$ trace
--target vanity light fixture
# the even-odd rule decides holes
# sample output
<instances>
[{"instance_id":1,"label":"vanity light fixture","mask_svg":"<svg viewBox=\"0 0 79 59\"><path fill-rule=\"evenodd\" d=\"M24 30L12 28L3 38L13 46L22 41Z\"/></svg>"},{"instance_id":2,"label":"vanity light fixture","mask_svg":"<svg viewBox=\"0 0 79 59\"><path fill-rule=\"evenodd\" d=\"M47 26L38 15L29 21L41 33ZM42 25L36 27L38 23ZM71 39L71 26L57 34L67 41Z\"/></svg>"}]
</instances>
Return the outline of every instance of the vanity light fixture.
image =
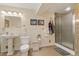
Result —
<instances>
[{"instance_id":1,"label":"vanity light fixture","mask_svg":"<svg viewBox=\"0 0 79 59\"><path fill-rule=\"evenodd\" d=\"M22 13L19 13L19 16L22 16Z\"/></svg>"},{"instance_id":2,"label":"vanity light fixture","mask_svg":"<svg viewBox=\"0 0 79 59\"><path fill-rule=\"evenodd\" d=\"M15 16L18 14L15 12L12 14Z\"/></svg>"},{"instance_id":3,"label":"vanity light fixture","mask_svg":"<svg viewBox=\"0 0 79 59\"><path fill-rule=\"evenodd\" d=\"M10 15L12 15L12 13L10 12L7 13Z\"/></svg>"},{"instance_id":4,"label":"vanity light fixture","mask_svg":"<svg viewBox=\"0 0 79 59\"><path fill-rule=\"evenodd\" d=\"M68 7L64 10L69 11L71 10L71 7Z\"/></svg>"},{"instance_id":5,"label":"vanity light fixture","mask_svg":"<svg viewBox=\"0 0 79 59\"><path fill-rule=\"evenodd\" d=\"M22 16L22 13L18 12L20 13L15 12L7 11L9 12L3 11L0 12L4 15L16 16Z\"/></svg>"},{"instance_id":6,"label":"vanity light fixture","mask_svg":"<svg viewBox=\"0 0 79 59\"><path fill-rule=\"evenodd\" d=\"M1 11L2 14L6 14L6 12L5 11Z\"/></svg>"}]
</instances>

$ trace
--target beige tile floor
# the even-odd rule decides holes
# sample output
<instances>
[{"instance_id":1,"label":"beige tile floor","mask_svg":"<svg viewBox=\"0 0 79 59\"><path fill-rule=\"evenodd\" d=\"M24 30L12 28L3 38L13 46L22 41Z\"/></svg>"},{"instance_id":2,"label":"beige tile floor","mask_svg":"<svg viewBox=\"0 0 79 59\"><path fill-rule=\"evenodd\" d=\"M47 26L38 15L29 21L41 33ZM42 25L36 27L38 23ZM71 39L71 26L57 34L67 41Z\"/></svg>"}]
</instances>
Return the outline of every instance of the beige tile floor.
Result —
<instances>
[{"instance_id":1,"label":"beige tile floor","mask_svg":"<svg viewBox=\"0 0 79 59\"><path fill-rule=\"evenodd\" d=\"M43 48L42 48L38 51L36 51L32 52L32 55L35 56L61 56L61 54L60 54L52 47L45 47Z\"/></svg>"},{"instance_id":2,"label":"beige tile floor","mask_svg":"<svg viewBox=\"0 0 79 59\"><path fill-rule=\"evenodd\" d=\"M29 50L29 56L61 56L61 54L60 54L52 47L44 47L42 48L38 51L34 51L32 50L33 49ZM19 51L15 51L13 55L11 56L21 56L21 52ZM7 56L7 53L3 53L1 54L0 52L0 56Z\"/></svg>"}]
</instances>

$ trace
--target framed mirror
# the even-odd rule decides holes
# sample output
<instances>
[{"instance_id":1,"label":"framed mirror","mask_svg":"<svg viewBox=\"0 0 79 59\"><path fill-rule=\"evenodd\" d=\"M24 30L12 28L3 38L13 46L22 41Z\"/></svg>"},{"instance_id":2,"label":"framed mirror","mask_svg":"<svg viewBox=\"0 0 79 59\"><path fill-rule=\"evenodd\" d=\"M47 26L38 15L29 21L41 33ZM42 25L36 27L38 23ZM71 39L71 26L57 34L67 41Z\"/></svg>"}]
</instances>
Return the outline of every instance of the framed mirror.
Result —
<instances>
[{"instance_id":1,"label":"framed mirror","mask_svg":"<svg viewBox=\"0 0 79 59\"><path fill-rule=\"evenodd\" d=\"M4 23L5 24L4 27L7 28L20 28L21 26L21 18L20 17L12 16L5 16Z\"/></svg>"}]
</instances>

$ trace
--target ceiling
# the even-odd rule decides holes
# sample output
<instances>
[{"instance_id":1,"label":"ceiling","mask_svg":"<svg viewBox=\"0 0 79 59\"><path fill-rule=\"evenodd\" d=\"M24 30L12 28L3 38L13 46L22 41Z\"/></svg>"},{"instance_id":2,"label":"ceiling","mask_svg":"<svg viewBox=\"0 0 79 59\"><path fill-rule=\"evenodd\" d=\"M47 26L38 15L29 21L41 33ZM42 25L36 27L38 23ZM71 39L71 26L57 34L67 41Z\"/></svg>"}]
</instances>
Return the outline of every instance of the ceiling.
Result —
<instances>
[{"instance_id":1,"label":"ceiling","mask_svg":"<svg viewBox=\"0 0 79 59\"><path fill-rule=\"evenodd\" d=\"M40 3L0 3L0 5L4 5L14 7L25 8L35 10L37 10L40 5Z\"/></svg>"},{"instance_id":2,"label":"ceiling","mask_svg":"<svg viewBox=\"0 0 79 59\"><path fill-rule=\"evenodd\" d=\"M71 3L0 3L0 5L5 5L14 7L25 8L33 10L35 10L36 15L37 14L41 14L47 12L66 12L64 9L68 7L71 7L75 4Z\"/></svg>"},{"instance_id":3,"label":"ceiling","mask_svg":"<svg viewBox=\"0 0 79 59\"><path fill-rule=\"evenodd\" d=\"M48 12L56 12L60 13L67 12L64 10L68 7L71 7L72 10L74 4L72 3L45 3L43 4L42 5L39 9L38 14L40 14Z\"/></svg>"}]
</instances>

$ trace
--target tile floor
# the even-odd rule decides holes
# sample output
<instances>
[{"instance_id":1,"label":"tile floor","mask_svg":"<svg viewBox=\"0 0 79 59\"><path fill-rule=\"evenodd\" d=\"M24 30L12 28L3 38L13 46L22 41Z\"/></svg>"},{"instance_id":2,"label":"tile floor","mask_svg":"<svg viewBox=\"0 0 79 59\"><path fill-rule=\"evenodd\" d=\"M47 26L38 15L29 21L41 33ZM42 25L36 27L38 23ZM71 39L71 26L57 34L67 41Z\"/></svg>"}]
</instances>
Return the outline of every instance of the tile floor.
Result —
<instances>
[{"instance_id":1,"label":"tile floor","mask_svg":"<svg viewBox=\"0 0 79 59\"><path fill-rule=\"evenodd\" d=\"M44 47L40 49L38 50L40 51L34 51L31 49L29 50L29 54L27 55L32 56L63 56L57 52L53 47ZM21 56L21 52L19 51L15 51L13 55L11 56ZM0 52L0 56L7 56L7 53L3 53L1 54Z\"/></svg>"},{"instance_id":2,"label":"tile floor","mask_svg":"<svg viewBox=\"0 0 79 59\"><path fill-rule=\"evenodd\" d=\"M32 52L32 55L35 56L63 56L57 52L53 47L44 47L42 48L38 51L36 51Z\"/></svg>"}]
</instances>

